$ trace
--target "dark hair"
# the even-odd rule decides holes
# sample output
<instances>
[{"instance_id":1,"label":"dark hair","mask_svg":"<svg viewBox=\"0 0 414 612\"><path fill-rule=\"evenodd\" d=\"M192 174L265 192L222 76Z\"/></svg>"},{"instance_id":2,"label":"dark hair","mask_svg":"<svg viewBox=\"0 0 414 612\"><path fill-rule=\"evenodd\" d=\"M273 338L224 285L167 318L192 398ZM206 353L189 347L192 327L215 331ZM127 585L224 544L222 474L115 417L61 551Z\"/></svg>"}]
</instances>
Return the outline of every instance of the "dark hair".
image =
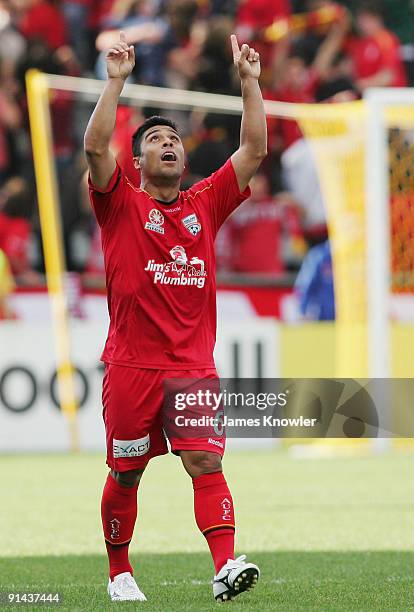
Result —
<instances>
[{"instance_id":1,"label":"dark hair","mask_svg":"<svg viewBox=\"0 0 414 612\"><path fill-rule=\"evenodd\" d=\"M133 156L136 157L141 154L141 141L144 134L147 130L153 127L158 125L163 126L167 126L171 128L178 133L177 125L171 120L165 117L155 115L146 119L136 130L132 136L132 148Z\"/></svg>"},{"instance_id":2,"label":"dark hair","mask_svg":"<svg viewBox=\"0 0 414 612\"><path fill-rule=\"evenodd\" d=\"M289 59L299 59L304 62L305 66L310 66L313 61L315 57L314 41L312 37L308 37L297 40L292 46L289 53Z\"/></svg>"},{"instance_id":3,"label":"dark hair","mask_svg":"<svg viewBox=\"0 0 414 612\"><path fill-rule=\"evenodd\" d=\"M316 102L322 102L328 100L339 93L347 91L352 92L358 97L361 97L353 82L349 79L345 77L340 77L330 81L326 81L321 84L316 91Z\"/></svg>"},{"instance_id":4,"label":"dark hair","mask_svg":"<svg viewBox=\"0 0 414 612\"><path fill-rule=\"evenodd\" d=\"M384 18L384 6L380 0L363 0L357 8L357 14L367 14L374 15L378 17Z\"/></svg>"}]
</instances>

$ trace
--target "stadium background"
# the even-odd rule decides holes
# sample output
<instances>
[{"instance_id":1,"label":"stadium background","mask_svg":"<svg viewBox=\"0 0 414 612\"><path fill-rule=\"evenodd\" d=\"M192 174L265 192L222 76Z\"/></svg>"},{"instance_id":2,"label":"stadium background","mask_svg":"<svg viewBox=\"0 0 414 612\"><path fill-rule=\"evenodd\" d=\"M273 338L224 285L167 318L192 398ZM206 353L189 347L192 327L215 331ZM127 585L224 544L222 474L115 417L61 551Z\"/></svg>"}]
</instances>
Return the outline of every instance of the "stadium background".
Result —
<instances>
[{"instance_id":1,"label":"stadium background","mask_svg":"<svg viewBox=\"0 0 414 612\"><path fill-rule=\"evenodd\" d=\"M103 457L104 430L100 415L101 366L99 357L108 324L99 234L88 204L81 139L95 99L53 87L49 94L53 142L66 265L64 284L70 319L71 356L76 367L76 391L81 404L77 418L81 453L65 455L74 441L59 407L52 316L47 290L24 75L31 67L54 75L104 79L103 53L113 30L124 29L135 37L137 64L132 83L237 96L240 90L233 71L227 36L233 31L262 51L262 90L268 100L300 104L353 102L361 98L370 84L411 87L414 79L414 6L404 0L383 0L384 28L376 14L377 3L366 2L366 14L376 17L381 27L375 33L363 32L362 2L314 0L220 0L102 0L1 0L0 11L0 453L2 490L8 491L10 506L2 521L7 527L0 562L0 586L61 586L73 608L104 608L98 585L105 568L97 511L104 472ZM257 552L267 569L262 600L252 598L252 605L273 609L311 605L329 609L404 607L414 584L408 568L414 544L408 522L414 499L408 481L413 455L408 440L385 446L372 441L294 442L232 442L227 464L241 510L238 547ZM222 377L332 377L337 375L338 332L334 318L334 274L327 238L333 239L333 208L322 199L320 157L316 162L319 180L304 148L316 125L269 116L269 154L253 184L253 197L223 226L217 241L219 326L216 359ZM158 592L157 569L165 564L169 573L179 565L179 579L165 580L162 604L204 610L205 575L191 575L192 558L208 571L208 559L196 532L186 532L192 519L189 493L175 461L154 462L154 480L183 488L183 496L169 508L179 528L168 538L168 507L158 487L146 480L143 490L144 509L136 549L149 564L154 598ZM414 335L412 289L412 121L406 128L390 130L391 306L391 372L393 376L412 377L411 339ZM237 114L171 109L160 109L179 123L188 155L184 187L217 169L238 145L239 121ZM128 101L120 106L113 147L130 178L140 181L129 160L130 138L137 124L159 108ZM365 304L366 288L358 270L350 271L356 321ZM76 583L98 600L93 605L77 598ZM358 187L344 180L337 187L358 200ZM248 477L255 481L254 504L243 484ZM323 128L331 136L341 129L326 121ZM90 572L87 582L75 571L76 564ZM189 604L184 587L193 578ZM61 570L54 566L54 555L61 556ZM349 373L353 376L366 376L365 368ZM79 483L78 474L88 471L88 477ZM79 499L86 501L86 511L80 511ZM24 568L30 556L32 571Z\"/></svg>"}]
</instances>

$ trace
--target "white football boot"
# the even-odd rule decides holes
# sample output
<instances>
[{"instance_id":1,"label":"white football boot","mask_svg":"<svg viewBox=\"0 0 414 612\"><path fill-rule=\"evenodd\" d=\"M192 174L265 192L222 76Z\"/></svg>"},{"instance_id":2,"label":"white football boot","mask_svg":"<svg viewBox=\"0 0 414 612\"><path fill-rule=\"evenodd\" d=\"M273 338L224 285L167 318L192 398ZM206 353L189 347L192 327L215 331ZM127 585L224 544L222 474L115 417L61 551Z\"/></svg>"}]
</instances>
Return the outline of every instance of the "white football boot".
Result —
<instances>
[{"instance_id":1,"label":"white football boot","mask_svg":"<svg viewBox=\"0 0 414 612\"><path fill-rule=\"evenodd\" d=\"M213 594L217 602L222 602L230 600L239 594L245 591L250 590L256 585L260 575L260 570L254 563L245 563L246 555L242 555L234 560L229 559L219 572L213 579Z\"/></svg>"},{"instance_id":2,"label":"white football boot","mask_svg":"<svg viewBox=\"0 0 414 612\"><path fill-rule=\"evenodd\" d=\"M108 593L112 601L147 601L146 596L142 593L130 572L125 572L115 576L114 581L109 580L108 585Z\"/></svg>"}]
</instances>

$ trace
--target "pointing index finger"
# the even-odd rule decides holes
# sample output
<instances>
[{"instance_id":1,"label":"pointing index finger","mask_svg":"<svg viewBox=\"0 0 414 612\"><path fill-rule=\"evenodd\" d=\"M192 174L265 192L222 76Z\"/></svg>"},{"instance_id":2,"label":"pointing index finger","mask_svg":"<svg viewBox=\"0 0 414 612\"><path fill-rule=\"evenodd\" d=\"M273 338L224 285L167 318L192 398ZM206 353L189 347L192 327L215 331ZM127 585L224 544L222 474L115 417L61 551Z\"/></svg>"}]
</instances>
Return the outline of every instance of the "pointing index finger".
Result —
<instances>
[{"instance_id":1,"label":"pointing index finger","mask_svg":"<svg viewBox=\"0 0 414 612\"><path fill-rule=\"evenodd\" d=\"M240 54L240 49L238 43L237 38L235 34L232 34L230 38L231 38L231 43L233 55L234 57L238 54Z\"/></svg>"},{"instance_id":2,"label":"pointing index finger","mask_svg":"<svg viewBox=\"0 0 414 612\"><path fill-rule=\"evenodd\" d=\"M127 43L126 36L125 32L124 31L120 31L119 36L120 42L125 43Z\"/></svg>"}]
</instances>

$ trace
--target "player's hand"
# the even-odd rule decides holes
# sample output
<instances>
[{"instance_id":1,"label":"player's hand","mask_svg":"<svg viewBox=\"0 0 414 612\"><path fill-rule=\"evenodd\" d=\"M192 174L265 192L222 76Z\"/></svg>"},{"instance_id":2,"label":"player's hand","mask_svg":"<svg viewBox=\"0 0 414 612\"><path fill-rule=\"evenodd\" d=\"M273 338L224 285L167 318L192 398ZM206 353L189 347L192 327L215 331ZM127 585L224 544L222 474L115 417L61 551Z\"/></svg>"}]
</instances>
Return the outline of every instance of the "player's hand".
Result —
<instances>
[{"instance_id":1,"label":"player's hand","mask_svg":"<svg viewBox=\"0 0 414 612\"><path fill-rule=\"evenodd\" d=\"M121 30L119 37L119 42L115 43L108 51L106 55L107 68L108 78L118 78L126 80L133 70L135 63L135 54L134 47L127 44L125 33Z\"/></svg>"},{"instance_id":2,"label":"player's hand","mask_svg":"<svg viewBox=\"0 0 414 612\"><path fill-rule=\"evenodd\" d=\"M236 35L232 34L231 37L231 41L233 56L233 61L237 68L241 80L242 79L252 77L258 79L261 71L260 62L260 57L259 53L255 51L255 49L246 44L242 45L241 50L239 47Z\"/></svg>"}]
</instances>

